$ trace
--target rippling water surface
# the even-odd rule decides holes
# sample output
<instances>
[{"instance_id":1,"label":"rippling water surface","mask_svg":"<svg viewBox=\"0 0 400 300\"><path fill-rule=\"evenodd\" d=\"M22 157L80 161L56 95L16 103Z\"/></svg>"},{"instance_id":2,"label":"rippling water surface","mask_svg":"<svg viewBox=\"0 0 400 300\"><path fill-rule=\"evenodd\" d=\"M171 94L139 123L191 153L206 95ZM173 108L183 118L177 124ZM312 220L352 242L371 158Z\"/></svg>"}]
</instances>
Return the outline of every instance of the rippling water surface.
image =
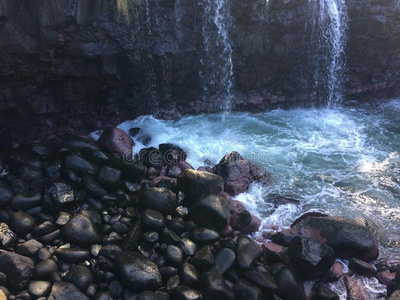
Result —
<instances>
[{"instance_id":1,"label":"rippling water surface","mask_svg":"<svg viewBox=\"0 0 400 300\"><path fill-rule=\"evenodd\" d=\"M263 229L268 229L272 225L278 225L283 228L288 227L295 218L308 211L318 211L334 215L356 218L364 218L376 229L381 247L381 260L400 261L400 160L400 100L393 100L380 105L371 105L367 104L333 109L303 109L277 110L255 114L245 113L235 113L223 116L219 114L190 116L177 121L161 121L149 116L141 117L137 120L125 122L118 127L127 131L130 127L138 127L142 129L139 139L147 135L153 137L149 145L156 146L163 142L171 142L179 145L188 152L188 160L195 168L204 165L206 160L216 164L224 155L234 150L271 172L275 180L274 184L266 188L254 183L248 192L236 197L263 220ZM279 194L301 200L300 207L290 204L282 206L271 214L271 205L264 201L269 194ZM382 289L374 282L368 281L373 289ZM144 146L138 142L135 151Z\"/></svg>"}]
</instances>

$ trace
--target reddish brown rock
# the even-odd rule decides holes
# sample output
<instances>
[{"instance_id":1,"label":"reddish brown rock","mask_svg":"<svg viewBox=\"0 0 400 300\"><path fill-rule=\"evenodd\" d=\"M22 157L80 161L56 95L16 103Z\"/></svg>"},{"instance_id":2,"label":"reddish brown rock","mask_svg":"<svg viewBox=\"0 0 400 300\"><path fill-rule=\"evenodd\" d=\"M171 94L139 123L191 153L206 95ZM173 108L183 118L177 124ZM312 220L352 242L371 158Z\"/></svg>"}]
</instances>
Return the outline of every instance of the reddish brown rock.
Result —
<instances>
[{"instance_id":1,"label":"reddish brown rock","mask_svg":"<svg viewBox=\"0 0 400 300\"><path fill-rule=\"evenodd\" d=\"M231 215L230 224L234 229L237 229L242 228L250 224L252 220L252 217L243 204L239 201L235 200L232 200L228 202L229 206L230 214Z\"/></svg>"},{"instance_id":2,"label":"reddish brown rock","mask_svg":"<svg viewBox=\"0 0 400 300\"><path fill-rule=\"evenodd\" d=\"M257 217L253 215L251 215L251 220L249 224L243 227L239 228L239 232L240 231L244 234L249 234L258 231L261 225L261 220Z\"/></svg>"},{"instance_id":3,"label":"reddish brown rock","mask_svg":"<svg viewBox=\"0 0 400 300\"><path fill-rule=\"evenodd\" d=\"M288 248L282 246L271 242L267 242L262 245L263 252L263 256L266 262L271 263L276 263L280 262L285 264L289 264L290 260L288 252Z\"/></svg>"},{"instance_id":4,"label":"reddish brown rock","mask_svg":"<svg viewBox=\"0 0 400 300\"><path fill-rule=\"evenodd\" d=\"M344 280L347 292L347 299L350 300L368 300L369 298L367 293L365 289L361 283L355 278L345 275Z\"/></svg>"},{"instance_id":5,"label":"reddish brown rock","mask_svg":"<svg viewBox=\"0 0 400 300\"><path fill-rule=\"evenodd\" d=\"M237 152L232 152L224 157L215 168L215 173L221 176L225 181L224 190L229 194L233 196L237 195L244 192L248 190L250 184L256 181L261 183L265 185L270 185L272 182L272 175L264 170L254 165L247 160L246 160Z\"/></svg>"},{"instance_id":6,"label":"reddish brown rock","mask_svg":"<svg viewBox=\"0 0 400 300\"><path fill-rule=\"evenodd\" d=\"M272 241L284 245L288 245L295 236L310 237L316 239L334 249L338 256L350 258L353 257L366 261L371 261L376 259L379 254L378 245L375 237L369 228L351 220L339 217L332 217L316 213L310 213L302 216L293 223L290 229L281 232L276 234L272 237Z\"/></svg>"},{"instance_id":7,"label":"reddish brown rock","mask_svg":"<svg viewBox=\"0 0 400 300\"><path fill-rule=\"evenodd\" d=\"M135 144L131 137L119 128L106 128L98 140L99 145L105 148L116 156L130 160L132 159L132 150Z\"/></svg>"},{"instance_id":8,"label":"reddish brown rock","mask_svg":"<svg viewBox=\"0 0 400 300\"><path fill-rule=\"evenodd\" d=\"M361 259L352 258L349 263L349 269L355 273L359 275L364 276L369 278L373 276L374 275L376 271L375 267L369 264L364 261L360 260Z\"/></svg>"},{"instance_id":9,"label":"reddish brown rock","mask_svg":"<svg viewBox=\"0 0 400 300\"><path fill-rule=\"evenodd\" d=\"M381 284L388 285L390 281L394 280L396 275L397 274L389 271L382 271L377 273L376 272L375 276Z\"/></svg>"},{"instance_id":10,"label":"reddish brown rock","mask_svg":"<svg viewBox=\"0 0 400 300\"><path fill-rule=\"evenodd\" d=\"M337 281L343 276L344 272L343 266L340 262L336 261L332 266L328 272L328 273L325 277L324 275L323 281L330 282Z\"/></svg>"}]
</instances>

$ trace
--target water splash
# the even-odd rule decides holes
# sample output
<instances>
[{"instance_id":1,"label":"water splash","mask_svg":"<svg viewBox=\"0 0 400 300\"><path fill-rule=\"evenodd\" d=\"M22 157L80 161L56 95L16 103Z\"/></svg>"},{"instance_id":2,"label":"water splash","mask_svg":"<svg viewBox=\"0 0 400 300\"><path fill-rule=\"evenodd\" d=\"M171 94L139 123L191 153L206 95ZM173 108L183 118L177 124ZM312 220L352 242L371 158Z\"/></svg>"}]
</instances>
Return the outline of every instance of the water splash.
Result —
<instances>
[{"instance_id":1,"label":"water splash","mask_svg":"<svg viewBox=\"0 0 400 300\"><path fill-rule=\"evenodd\" d=\"M325 90L325 103L329 107L334 107L340 104L343 99L343 91L346 74L346 60L345 51L348 27L348 20L346 0L312 0L314 7L314 12L316 9L316 20L314 20L314 33L318 35L318 54L315 76L315 88L322 88Z\"/></svg>"},{"instance_id":2,"label":"water splash","mask_svg":"<svg viewBox=\"0 0 400 300\"><path fill-rule=\"evenodd\" d=\"M221 101L220 108L226 111L230 109L232 99L233 77L233 71L232 48L229 35L229 30L232 25L232 18L230 14L230 0L205 0L203 3L204 16L202 33L203 37L203 43L204 47L201 59L202 69L199 74L203 81L203 101L210 101L210 98L215 97Z\"/></svg>"}]
</instances>

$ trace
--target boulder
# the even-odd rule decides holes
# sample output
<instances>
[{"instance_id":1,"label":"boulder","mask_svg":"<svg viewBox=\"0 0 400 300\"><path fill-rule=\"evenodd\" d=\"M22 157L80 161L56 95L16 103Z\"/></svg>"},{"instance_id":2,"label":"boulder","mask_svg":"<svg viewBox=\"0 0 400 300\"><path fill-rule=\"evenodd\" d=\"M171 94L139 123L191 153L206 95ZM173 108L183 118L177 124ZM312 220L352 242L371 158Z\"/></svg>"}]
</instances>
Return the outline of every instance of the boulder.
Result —
<instances>
[{"instance_id":1,"label":"boulder","mask_svg":"<svg viewBox=\"0 0 400 300\"><path fill-rule=\"evenodd\" d=\"M36 224L35 223L35 219L30 215L24 212L20 211L19 212L15 212L11 217L9 221L9 224L12 230L18 235L23 236L32 231Z\"/></svg>"},{"instance_id":2,"label":"boulder","mask_svg":"<svg viewBox=\"0 0 400 300\"><path fill-rule=\"evenodd\" d=\"M219 272L222 275L233 266L234 263L236 258L236 255L234 251L228 248L222 248L218 253L216 257L216 268Z\"/></svg>"},{"instance_id":3,"label":"boulder","mask_svg":"<svg viewBox=\"0 0 400 300\"><path fill-rule=\"evenodd\" d=\"M11 188L2 182L0 182L0 207L5 207L9 205L13 196L13 193Z\"/></svg>"},{"instance_id":4,"label":"boulder","mask_svg":"<svg viewBox=\"0 0 400 300\"><path fill-rule=\"evenodd\" d=\"M388 285L390 281L394 280L396 275L397 274L389 271L380 271L382 272L378 272L375 276L381 284Z\"/></svg>"},{"instance_id":5,"label":"boulder","mask_svg":"<svg viewBox=\"0 0 400 300\"><path fill-rule=\"evenodd\" d=\"M210 229L204 228L196 228L191 234L192 240L198 244L202 245L206 244L210 244L214 243L218 241L220 237L218 233L215 231Z\"/></svg>"},{"instance_id":6,"label":"boulder","mask_svg":"<svg viewBox=\"0 0 400 300\"><path fill-rule=\"evenodd\" d=\"M244 227L250 224L252 220L252 216L241 202L236 200L229 200L228 202L230 214L230 226L235 229L239 229Z\"/></svg>"},{"instance_id":7,"label":"boulder","mask_svg":"<svg viewBox=\"0 0 400 300\"><path fill-rule=\"evenodd\" d=\"M335 261L335 253L333 249L328 246L323 244L316 240L312 238L304 238L297 236L289 243L289 252L293 261L298 265L307 276L314 278L326 274L330 269Z\"/></svg>"},{"instance_id":8,"label":"boulder","mask_svg":"<svg viewBox=\"0 0 400 300\"><path fill-rule=\"evenodd\" d=\"M258 167L254 165L250 162L246 160L237 152L232 152L225 156L215 167L215 173L222 177L225 181L224 188L225 192L226 192L232 196L234 196L244 192L248 190L250 184L256 181L261 183L265 185L270 185L272 182L272 175Z\"/></svg>"},{"instance_id":9,"label":"boulder","mask_svg":"<svg viewBox=\"0 0 400 300\"><path fill-rule=\"evenodd\" d=\"M202 300L203 298L201 292L197 291L199 290L192 289L186 286L180 286L176 289L175 290L173 295L173 299L180 300Z\"/></svg>"},{"instance_id":10,"label":"boulder","mask_svg":"<svg viewBox=\"0 0 400 300\"><path fill-rule=\"evenodd\" d=\"M14 290L20 290L24 289L27 285L32 276L34 269L34 263L32 259L21 255L3 250L0 250L0 271L7 275L7 283L8 287Z\"/></svg>"},{"instance_id":11,"label":"boulder","mask_svg":"<svg viewBox=\"0 0 400 300\"><path fill-rule=\"evenodd\" d=\"M65 278L66 281L74 284L77 288L83 292L89 287L90 283L92 283L93 279L93 275L89 269L81 265L73 265L69 270L69 271Z\"/></svg>"},{"instance_id":12,"label":"boulder","mask_svg":"<svg viewBox=\"0 0 400 300\"><path fill-rule=\"evenodd\" d=\"M215 263L215 259L210 246L207 245L202 247L198 250L194 256L192 261L193 263L198 269L203 270L208 270L212 267L213 267Z\"/></svg>"},{"instance_id":13,"label":"boulder","mask_svg":"<svg viewBox=\"0 0 400 300\"><path fill-rule=\"evenodd\" d=\"M235 283L234 290L235 300L249 300L247 299L261 300L266 299L266 298L262 290L258 286L253 284L246 280L242 279L240 279Z\"/></svg>"},{"instance_id":14,"label":"boulder","mask_svg":"<svg viewBox=\"0 0 400 300\"><path fill-rule=\"evenodd\" d=\"M97 165L87 160L83 157L77 154L73 153L68 155L65 158L65 167L70 170L71 170L80 175L93 175L97 173L98 169Z\"/></svg>"},{"instance_id":15,"label":"boulder","mask_svg":"<svg viewBox=\"0 0 400 300\"><path fill-rule=\"evenodd\" d=\"M90 299L83 294L82 294L77 287L73 284L72 283L56 282L52 287L50 295L49 294L48 300L88 300Z\"/></svg>"},{"instance_id":16,"label":"boulder","mask_svg":"<svg viewBox=\"0 0 400 300\"><path fill-rule=\"evenodd\" d=\"M239 235L237 245L236 251L237 261L239 266L244 269L251 269L255 262L257 260L261 253L261 249L260 245L246 235Z\"/></svg>"},{"instance_id":17,"label":"boulder","mask_svg":"<svg viewBox=\"0 0 400 300\"><path fill-rule=\"evenodd\" d=\"M55 249L54 253L59 260L72 264L75 263L83 262L89 258L89 251L87 250L76 248L58 248L56 249Z\"/></svg>"},{"instance_id":18,"label":"boulder","mask_svg":"<svg viewBox=\"0 0 400 300\"><path fill-rule=\"evenodd\" d=\"M151 188L143 190L139 193L139 205L143 208L147 208L151 209L156 210L164 214L171 214L174 210L177 205L177 201L176 196L173 192L167 189L163 188Z\"/></svg>"},{"instance_id":19,"label":"boulder","mask_svg":"<svg viewBox=\"0 0 400 300\"><path fill-rule=\"evenodd\" d=\"M296 299L301 300L306 300L307 298L305 294L303 283L299 278L299 276L290 268L285 266L281 266L274 274L274 280L278 286L277 294L281 299L286 300L292 300L294 295L296 295Z\"/></svg>"},{"instance_id":20,"label":"boulder","mask_svg":"<svg viewBox=\"0 0 400 300\"><path fill-rule=\"evenodd\" d=\"M11 207L16 211L21 210L25 211L30 209L31 208L39 206L42 202L42 198L41 193L37 192L29 192L27 193L19 193L15 195L11 201Z\"/></svg>"},{"instance_id":21,"label":"boulder","mask_svg":"<svg viewBox=\"0 0 400 300\"><path fill-rule=\"evenodd\" d=\"M79 214L72 217L67 223L67 224L62 227L62 234L67 241L80 246L84 247L101 242L101 236L92 220L81 214Z\"/></svg>"},{"instance_id":22,"label":"boulder","mask_svg":"<svg viewBox=\"0 0 400 300\"><path fill-rule=\"evenodd\" d=\"M374 276L374 275L376 271L375 267L367 263L366 262L356 258L352 258L349 262L349 269L355 273L362 276L370 278L370 277Z\"/></svg>"},{"instance_id":23,"label":"boulder","mask_svg":"<svg viewBox=\"0 0 400 300\"><path fill-rule=\"evenodd\" d=\"M161 275L157 265L152 262L140 253L127 251L122 253L118 257L115 262L115 273L117 277L120 281L126 288L135 290L135 291L139 292L147 290L156 290L160 288L162 283Z\"/></svg>"},{"instance_id":24,"label":"boulder","mask_svg":"<svg viewBox=\"0 0 400 300\"><path fill-rule=\"evenodd\" d=\"M128 160L132 160L132 151L135 144L131 137L119 128L110 128L105 129L98 140L98 144L106 149L114 155L118 157L124 158Z\"/></svg>"},{"instance_id":25,"label":"boulder","mask_svg":"<svg viewBox=\"0 0 400 300\"><path fill-rule=\"evenodd\" d=\"M34 239L31 239L19 245L16 251L16 253L24 256L33 256L39 250L43 248L43 244L38 241Z\"/></svg>"},{"instance_id":26,"label":"boulder","mask_svg":"<svg viewBox=\"0 0 400 300\"><path fill-rule=\"evenodd\" d=\"M163 160L166 165L176 164L177 163L181 161L185 161L187 157L186 153L183 149L176 145L168 143L164 143L159 145L159 149L161 153L163 156Z\"/></svg>"},{"instance_id":27,"label":"boulder","mask_svg":"<svg viewBox=\"0 0 400 300\"><path fill-rule=\"evenodd\" d=\"M46 281L34 281L29 284L28 289L29 293L36 298L45 297L47 297L51 291L52 285L50 282Z\"/></svg>"},{"instance_id":28,"label":"boulder","mask_svg":"<svg viewBox=\"0 0 400 300\"><path fill-rule=\"evenodd\" d=\"M288 245L293 238L298 235L304 237L308 237L316 239L320 242L332 248L338 256L350 258L353 257L366 261L370 261L374 260L378 257L379 253L377 242L375 237L369 228L348 219L337 217L331 217L314 213L309 214L305 214L293 223L290 229L281 232L273 236L272 240L279 244Z\"/></svg>"},{"instance_id":29,"label":"boulder","mask_svg":"<svg viewBox=\"0 0 400 300\"><path fill-rule=\"evenodd\" d=\"M267 242L269 243L264 243L262 247L263 251L263 256L266 262L272 263L276 263L280 262L285 264L289 264L290 259L289 256L288 248L271 242Z\"/></svg>"},{"instance_id":30,"label":"boulder","mask_svg":"<svg viewBox=\"0 0 400 300\"><path fill-rule=\"evenodd\" d=\"M229 208L227 200L224 197L215 195L210 195L196 201L189 209L189 218L195 222L199 226L213 229L217 231L220 231L227 227L229 222Z\"/></svg>"},{"instance_id":31,"label":"boulder","mask_svg":"<svg viewBox=\"0 0 400 300\"><path fill-rule=\"evenodd\" d=\"M119 182L121 178L121 171L118 169L107 166L103 166L100 170L99 174L98 175L98 180L104 187L112 189L118 187Z\"/></svg>"},{"instance_id":32,"label":"boulder","mask_svg":"<svg viewBox=\"0 0 400 300\"><path fill-rule=\"evenodd\" d=\"M199 280L199 276L197 271L194 265L188 263L184 263L181 267L179 272L180 280L181 278L181 283L187 286L192 287L196 287L198 284Z\"/></svg>"},{"instance_id":33,"label":"boulder","mask_svg":"<svg viewBox=\"0 0 400 300\"><path fill-rule=\"evenodd\" d=\"M185 200L192 201L192 202L200 198L205 197L212 194L219 195L223 190L224 183L223 179L219 176L208 172L197 171L192 169L186 169L178 176L177 185L177 190L185 192Z\"/></svg>"},{"instance_id":34,"label":"boulder","mask_svg":"<svg viewBox=\"0 0 400 300\"><path fill-rule=\"evenodd\" d=\"M241 233L245 234L249 234L258 231L261 225L261 221L257 216L251 215L251 220L249 224L245 226L238 229Z\"/></svg>"},{"instance_id":35,"label":"boulder","mask_svg":"<svg viewBox=\"0 0 400 300\"><path fill-rule=\"evenodd\" d=\"M153 168L156 170L160 170L163 166L164 161L162 153L156 148L152 147L148 147L150 148L144 148L140 150L139 155L139 161L143 164L148 168Z\"/></svg>"},{"instance_id":36,"label":"boulder","mask_svg":"<svg viewBox=\"0 0 400 300\"><path fill-rule=\"evenodd\" d=\"M203 273L201 277L201 282L202 290L204 294L204 299L211 300L231 300L235 299L233 290L228 286L224 279L219 273L216 269L212 269L211 271Z\"/></svg>"}]
</instances>

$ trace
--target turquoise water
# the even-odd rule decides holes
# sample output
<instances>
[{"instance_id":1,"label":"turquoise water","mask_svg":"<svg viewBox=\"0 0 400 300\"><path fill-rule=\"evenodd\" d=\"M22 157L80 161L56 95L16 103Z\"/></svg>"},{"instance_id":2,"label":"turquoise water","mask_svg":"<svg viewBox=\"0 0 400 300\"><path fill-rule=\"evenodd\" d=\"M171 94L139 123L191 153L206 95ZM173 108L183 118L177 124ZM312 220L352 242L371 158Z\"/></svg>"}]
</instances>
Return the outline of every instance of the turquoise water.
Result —
<instances>
[{"instance_id":1,"label":"turquoise water","mask_svg":"<svg viewBox=\"0 0 400 300\"><path fill-rule=\"evenodd\" d=\"M334 215L356 218L365 218L376 231L380 243L381 253L380 260L400 261L400 165L400 100L393 100L377 105L367 104L331 109L301 109L277 110L255 114L246 113L220 114L189 116L177 121L160 121L148 115L133 121L126 121L118 127L125 130L134 127L139 127L143 130L137 138L139 140L146 135L152 136L149 146L156 146L163 142L171 142L179 145L188 152L188 160L195 168L204 165L206 160L215 164L226 154L234 150L273 174L275 181L272 186L264 187L254 183L248 192L237 196L254 213L263 220L262 230L268 230L271 225L278 225L282 228L288 227L295 218L308 211L318 211ZM279 194L295 198L301 201L301 206L285 205L280 207L271 214L271 205L265 202L268 194ZM134 151L138 152L144 146L138 141Z\"/></svg>"}]
</instances>

